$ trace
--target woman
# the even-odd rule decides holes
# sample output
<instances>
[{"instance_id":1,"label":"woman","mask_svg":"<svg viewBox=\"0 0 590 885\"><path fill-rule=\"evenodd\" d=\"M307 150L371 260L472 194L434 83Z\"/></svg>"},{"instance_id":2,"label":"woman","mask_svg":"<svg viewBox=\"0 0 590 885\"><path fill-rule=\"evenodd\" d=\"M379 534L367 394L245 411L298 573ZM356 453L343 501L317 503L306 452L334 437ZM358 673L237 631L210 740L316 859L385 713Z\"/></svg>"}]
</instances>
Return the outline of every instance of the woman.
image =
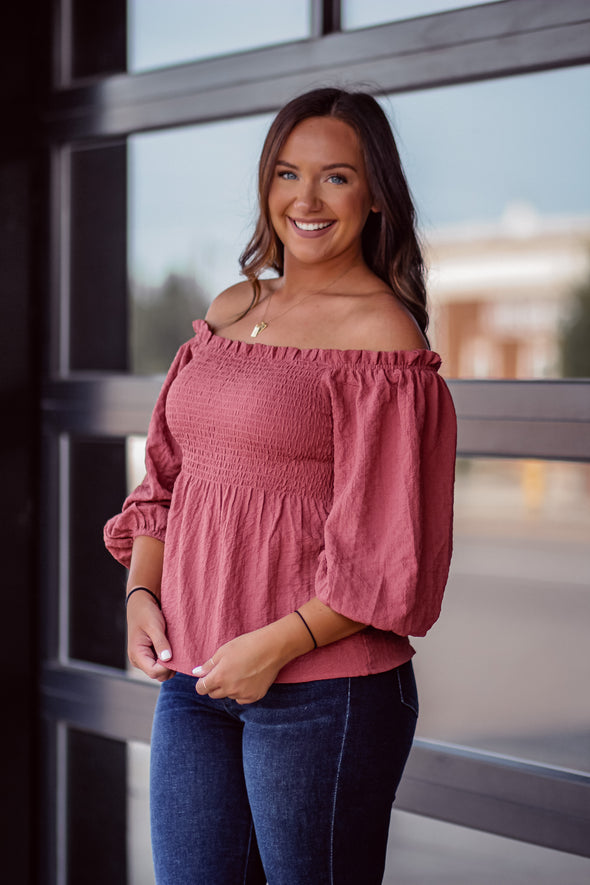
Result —
<instances>
[{"instance_id":1,"label":"woman","mask_svg":"<svg viewBox=\"0 0 590 885\"><path fill-rule=\"evenodd\" d=\"M391 805L413 738L418 708L408 635L423 635L438 616L450 558L456 420L448 391L437 373L439 358L429 350L422 260L415 233L413 206L387 119L371 95L321 88L293 100L276 116L265 142L259 168L260 218L240 264L247 279L219 295L173 362L152 417L146 455L147 477L106 527L106 546L129 568L128 597L129 655L132 663L161 684L152 737L152 835L157 885L264 883L271 885L369 884L382 882ZM278 271L277 279L259 278L268 267Z\"/></svg>"}]
</instances>

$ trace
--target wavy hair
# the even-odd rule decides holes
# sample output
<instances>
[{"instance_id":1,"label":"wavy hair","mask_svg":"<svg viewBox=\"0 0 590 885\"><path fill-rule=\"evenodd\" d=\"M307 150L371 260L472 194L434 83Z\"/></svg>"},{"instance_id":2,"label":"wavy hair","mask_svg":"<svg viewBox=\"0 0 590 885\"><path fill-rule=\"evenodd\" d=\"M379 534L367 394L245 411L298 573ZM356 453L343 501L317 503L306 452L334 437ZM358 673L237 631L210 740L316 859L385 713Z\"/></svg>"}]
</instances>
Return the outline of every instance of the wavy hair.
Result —
<instances>
[{"instance_id":1,"label":"wavy hair","mask_svg":"<svg viewBox=\"0 0 590 885\"><path fill-rule=\"evenodd\" d=\"M270 223L269 194L278 157L289 135L298 124L311 117L333 117L346 123L356 132L363 152L368 183L372 198L381 211L370 213L362 233L363 257L368 267L388 285L413 316L424 334L428 325L423 258L416 231L416 212L403 170L394 137L385 113L372 95L361 91L353 92L335 88L320 88L298 96L285 105L276 116L266 137L259 162L258 179L259 216L253 236L240 257L241 272L253 283L254 297L246 313L258 302L260 295L259 275L269 267L282 275L284 267L284 247Z\"/></svg>"}]
</instances>

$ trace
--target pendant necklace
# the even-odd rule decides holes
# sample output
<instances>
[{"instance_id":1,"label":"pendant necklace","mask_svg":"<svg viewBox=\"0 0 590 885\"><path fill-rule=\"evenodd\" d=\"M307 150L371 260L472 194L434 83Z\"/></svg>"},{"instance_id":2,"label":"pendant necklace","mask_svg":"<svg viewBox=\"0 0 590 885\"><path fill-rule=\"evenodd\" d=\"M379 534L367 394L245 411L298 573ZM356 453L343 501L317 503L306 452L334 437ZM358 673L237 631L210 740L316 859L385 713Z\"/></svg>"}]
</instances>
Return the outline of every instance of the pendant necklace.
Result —
<instances>
[{"instance_id":1,"label":"pendant necklace","mask_svg":"<svg viewBox=\"0 0 590 885\"><path fill-rule=\"evenodd\" d=\"M302 303L313 295L322 294L344 277L353 267L348 267L344 272L340 274L331 282L325 288L309 293L277 316L272 319L272 322L275 322L297 306ZM264 314L262 319L256 323L251 332L250 337L255 338L269 326L271 320L267 318L268 310L273 293L272 291L268 298Z\"/></svg>"}]
</instances>

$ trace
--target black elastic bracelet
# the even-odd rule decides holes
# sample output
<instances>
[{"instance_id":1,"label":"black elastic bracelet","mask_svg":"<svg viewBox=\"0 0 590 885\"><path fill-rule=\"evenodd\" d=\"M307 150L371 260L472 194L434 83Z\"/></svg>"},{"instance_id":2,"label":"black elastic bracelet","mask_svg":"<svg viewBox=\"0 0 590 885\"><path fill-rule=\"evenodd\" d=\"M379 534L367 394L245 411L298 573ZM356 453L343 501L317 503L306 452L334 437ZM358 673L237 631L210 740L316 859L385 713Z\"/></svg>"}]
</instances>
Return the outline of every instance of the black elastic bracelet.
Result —
<instances>
[{"instance_id":1,"label":"black elastic bracelet","mask_svg":"<svg viewBox=\"0 0 590 885\"><path fill-rule=\"evenodd\" d=\"M317 649L318 647L316 640L310 628L305 619L299 610L295 610L294 613L298 615L302 621L310 635L313 641L314 645L314 649Z\"/></svg>"},{"instance_id":2,"label":"black elastic bracelet","mask_svg":"<svg viewBox=\"0 0 590 885\"><path fill-rule=\"evenodd\" d=\"M125 601L125 605L126 609L130 598L135 592L142 591L147 592L156 602L161 611L161 604L159 598L151 590L146 587L139 586L131 590L127 595Z\"/></svg>"}]
</instances>

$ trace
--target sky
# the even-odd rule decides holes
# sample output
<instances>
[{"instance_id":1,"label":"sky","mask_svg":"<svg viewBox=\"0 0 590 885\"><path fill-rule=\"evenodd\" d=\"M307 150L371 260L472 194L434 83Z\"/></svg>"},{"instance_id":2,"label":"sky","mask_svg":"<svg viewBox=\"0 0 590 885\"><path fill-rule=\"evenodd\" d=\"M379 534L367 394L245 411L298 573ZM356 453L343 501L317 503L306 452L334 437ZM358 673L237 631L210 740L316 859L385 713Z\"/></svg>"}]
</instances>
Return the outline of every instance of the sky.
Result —
<instances>
[{"instance_id":1,"label":"sky","mask_svg":"<svg viewBox=\"0 0 590 885\"><path fill-rule=\"evenodd\" d=\"M395 131L406 173L417 204L421 228L426 234L453 226L499 221L510 206L524 204L541 215L590 215L590 116L587 111L590 88L590 66L395 95L382 100ZM238 120L135 135L129 141L129 261L132 274L147 283L158 284L169 270L192 274L213 294L238 279L238 256L248 239L255 216L255 177L257 158L272 115L261 115ZM277 7L276 0L260 0L256 3L222 0L213 5L203 0L135 0L131 3L138 45L129 53L138 65L170 63L173 49L186 53L186 34L198 34L191 43L190 58L204 51L234 51L243 47L249 33L269 42L305 35L307 0L292 0ZM394 5L398 11L409 4L350 0L349 17L359 12L376 17ZM462 4L417 0L410 5L419 13ZM221 27L215 17L221 9L235 27ZM177 22L172 14L162 24L162 8L180 14ZM248 26L238 14L249 8ZM194 17L195 28L188 27L188 14ZM215 43L223 33L224 46Z\"/></svg>"}]
</instances>

